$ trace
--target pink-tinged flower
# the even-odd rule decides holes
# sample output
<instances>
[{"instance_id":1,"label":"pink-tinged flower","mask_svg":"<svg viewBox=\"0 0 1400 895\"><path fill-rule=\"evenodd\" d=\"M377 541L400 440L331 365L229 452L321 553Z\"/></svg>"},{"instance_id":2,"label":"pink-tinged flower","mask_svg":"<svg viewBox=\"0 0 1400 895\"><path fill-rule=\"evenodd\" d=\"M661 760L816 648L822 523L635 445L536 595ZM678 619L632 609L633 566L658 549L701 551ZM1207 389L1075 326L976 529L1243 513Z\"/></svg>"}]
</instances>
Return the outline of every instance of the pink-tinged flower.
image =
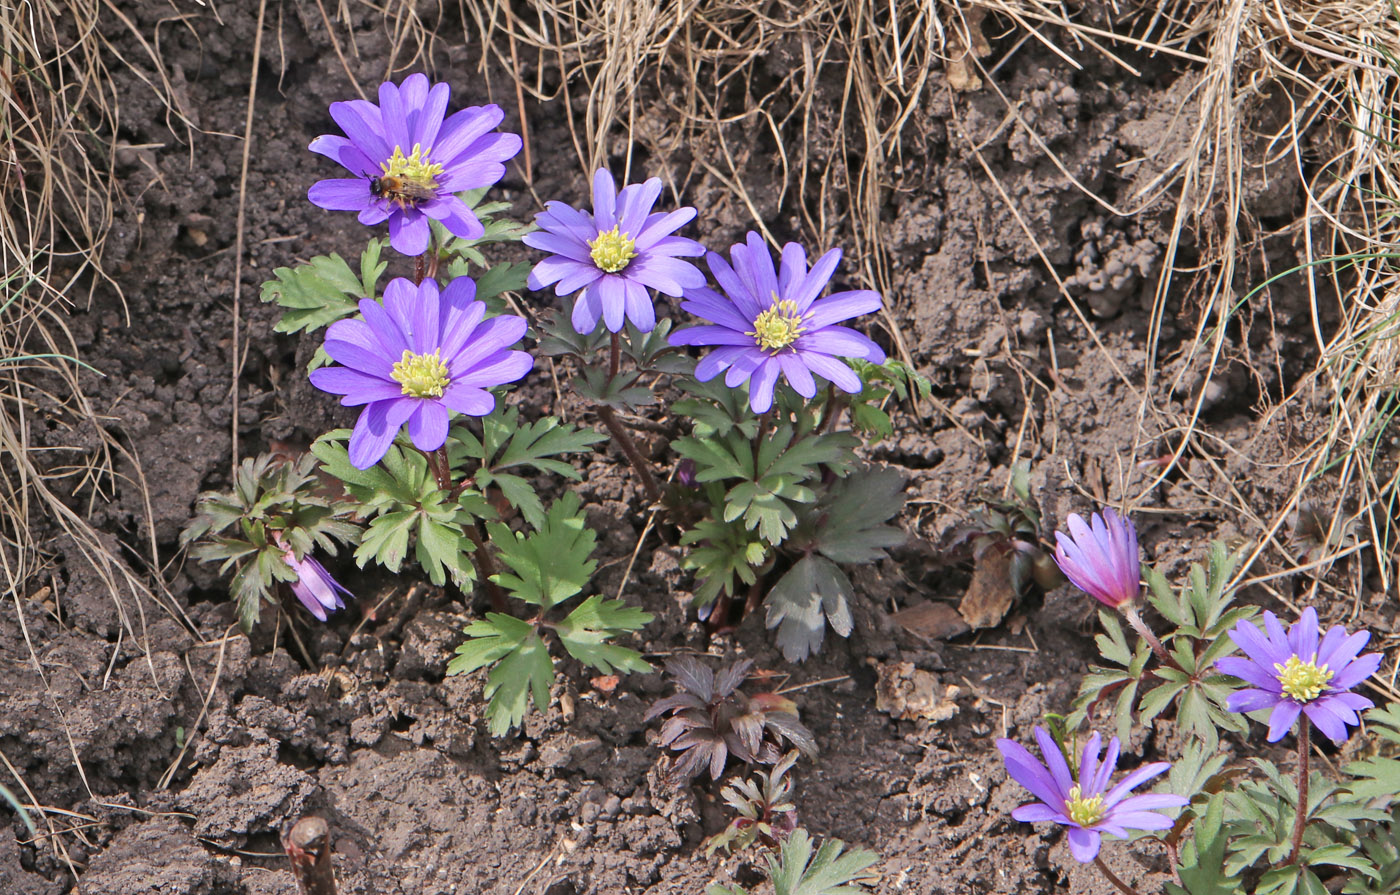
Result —
<instances>
[{"instance_id":1,"label":"pink-tinged flower","mask_svg":"<svg viewBox=\"0 0 1400 895\"><path fill-rule=\"evenodd\" d=\"M449 232L470 240L484 235L483 224L455 193L492 186L505 175L504 163L518 153L523 145L519 135L493 132L505 115L497 105L471 107L446 117L450 88L445 82L431 85L423 74L412 74L399 85L386 82L379 87L379 104L363 100L331 103L330 114L347 136L323 135L311 141L310 150L333 159L356 176L350 178L322 180L311 187L307 197L314 205L331 210L358 211L361 224L374 225L387 220L393 249L410 256L426 252L430 239L429 219L439 220Z\"/></svg>"},{"instance_id":2,"label":"pink-tinged flower","mask_svg":"<svg viewBox=\"0 0 1400 895\"><path fill-rule=\"evenodd\" d=\"M1026 822L1052 821L1067 827L1070 851L1080 863L1090 863L1098 856L1103 832L1126 839L1131 831L1153 831L1171 828L1174 820L1159 812L1187 805L1189 800L1181 796L1169 794L1129 795L1135 787L1171 768L1168 762L1149 763L1131 772L1110 789L1110 778L1115 770L1121 746L1118 737L1112 738L1101 763L1099 759L1101 740L1099 733L1092 734L1082 750L1076 782L1058 745L1044 728L1036 726L1033 731L1046 762L1038 761L1027 749L1009 738L996 740L1009 775L1033 794L1040 802L1023 805L1013 811L1013 818Z\"/></svg>"},{"instance_id":3,"label":"pink-tinged flower","mask_svg":"<svg viewBox=\"0 0 1400 895\"><path fill-rule=\"evenodd\" d=\"M617 190L610 172L600 168L593 177L593 213L588 214L557 201L550 201L534 220L541 229L522 238L525 244L552 254L534 266L527 285L538 291L554 284L556 294L562 297L580 292L572 311L572 323L577 333L591 334L601 318L610 332L620 332L627 318L640 332L649 332L655 327L655 312L648 288L679 298L684 290L705 285L703 273L679 257L703 255L703 246L691 239L671 235L695 217L695 208L682 207L668 213L651 212L664 187L658 177Z\"/></svg>"},{"instance_id":4,"label":"pink-tinged flower","mask_svg":"<svg viewBox=\"0 0 1400 895\"><path fill-rule=\"evenodd\" d=\"M731 246L732 266L716 253L707 254L706 261L725 296L705 286L686 290L682 307L712 324L679 329L669 337L670 345L718 346L697 364L695 376L704 382L727 370L725 384L733 389L748 380L752 411L763 414L772 407L774 389L780 373L801 396L812 399L818 390L814 375L822 377L849 394L861 391L862 380L841 358L856 358L879 364L885 361L885 352L864 334L838 323L880 309L881 295L867 290L842 292L818 299L834 273L842 254L839 248L827 252L808 270L805 250L795 242L783 246L779 270L775 270L771 254L758 233L749 232L746 243Z\"/></svg>"},{"instance_id":5,"label":"pink-tinged flower","mask_svg":"<svg viewBox=\"0 0 1400 895\"><path fill-rule=\"evenodd\" d=\"M1056 531L1055 561L1070 582L1102 603L1114 609L1135 603L1140 594L1140 562L1136 532L1131 521L1121 517L1110 507L1101 514L1092 514L1088 523L1075 513L1066 519L1070 535Z\"/></svg>"},{"instance_id":6,"label":"pink-tinged flower","mask_svg":"<svg viewBox=\"0 0 1400 895\"><path fill-rule=\"evenodd\" d=\"M310 373L311 384L324 391L344 396L341 403L346 406L365 405L349 441L349 459L356 468L365 469L380 461L405 422L414 445L427 453L445 444L451 412L485 417L495 409L495 397L485 389L522 379L532 367L533 359L527 352L508 348L523 338L528 324L521 316L501 315L483 321L487 305L475 299L476 285L469 277L458 277L440 292L436 281L428 279L416 286L404 277L394 280L385 288L383 305L368 298L360 301L361 318L341 320L328 327L325 344L327 355L344 366L318 368Z\"/></svg>"},{"instance_id":7,"label":"pink-tinged flower","mask_svg":"<svg viewBox=\"0 0 1400 895\"><path fill-rule=\"evenodd\" d=\"M323 622L327 621L328 613L344 608L342 595L353 598L353 594L334 579L321 563L308 553L301 560L297 560L293 551L287 549L284 553L284 561L297 574L297 579L290 584L293 592L310 613Z\"/></svg>"},{"instance_id":8,"label":"pink-tinged flower","mask_svg":"<svg viewBox=\"0 0 1400 895\"><path fill-rule=\"evenodd\" d=\"M1215 662L1220 671L1238 677L1252 686L1229 695L1226 706L1232 711L1243 712L1270 709L1268 741L1273 743L1283 737L1302 713L1323 733L1337 744L1349 737L1347 727L1359 724L1358 712L1373 707L1371 699L1349 691L1378 670L1383 657L1379 654L1357 655L1369 640L1368 630L1349 635L1341 625L1331 627L1320 639L1317 612L1310 606L1286 633L1273 612L1263 612L1265 632L1243 619L1228 633L1232 641L1245 653L1245 657L1226 657Z\"/></svg>"}]
</instances>

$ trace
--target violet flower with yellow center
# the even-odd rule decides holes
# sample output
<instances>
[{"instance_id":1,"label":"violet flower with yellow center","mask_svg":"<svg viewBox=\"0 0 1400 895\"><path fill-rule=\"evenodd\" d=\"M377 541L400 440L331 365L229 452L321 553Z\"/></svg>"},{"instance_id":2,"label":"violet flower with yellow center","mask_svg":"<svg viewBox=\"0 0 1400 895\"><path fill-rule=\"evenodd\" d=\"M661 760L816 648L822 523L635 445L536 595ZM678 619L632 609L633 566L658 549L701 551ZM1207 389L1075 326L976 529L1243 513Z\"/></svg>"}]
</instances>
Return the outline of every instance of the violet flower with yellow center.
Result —
<instances>
[{"instance_id":1,"label":"violet flower with yellow center","mask_svg":"<svg viewBox=\"0 0 1400 895\"><path fill-rule=\"evenodd\" d=\"M361 224L374 225L388 220L391 246L402 254L419 255L427 250L430 240L429 219L438 220L455 236L471 239L484 235L483 225L456 193L491 186L504 177L505 163L519 152L523 144L519 135L493 132L505 115L497 105L471 107L446 116L450 88L445 82L431 85L423 74L412 74L399 85L387 82L379 86L379 104L363 100L332 103L329 112L347 136L323 135L311 141L310 150L335 160L355 176L348 178L322 180L311 187L307 199L324 209L358 211Z\"/></svg>"},{"instance_id":2,"label":"violet flower with yellow center","mask_svg":"<svg viewBox=\"0 0 1400 895\"><path fill-rule=\"evenodd\" d=\"M1120 740L1114 736L1100 762L1101 736L1095 731L1082 748L1076 780L1055 738L1038 725L1033 730L1045 761L1037 760L1025 747L1005 737L996 741L1009 775L1040 800L1017 808L1011 813L1015 819L1028 822L1052 821L1067 827L1070 851L1078 862L1089 863L1097 859L1103 833L1127 839L1130 830L1147 831L1170 829L1174 819L1160 812L1188 805L1189 799L1171 794L1129 795L1134 788L1171 768L1168 762L1149 763L1131 772L1110 788L1110 781L1120 753Z\"/></svg>"},{"instance_id":3,"label":"violet flower with yellow center","mask_svg":"<svg viewBox=\"0 0 1400 895\"><path fill-rule=\"evenodd\" d=\"M1226 706L1237 713L1270 709L1268 742L1281 740L1301 714L1333 741L1339 743L1348 738L1348 727L1359 724L1358 712L1373 707L1372 700L1350 691L1378 669L1383 657L1379 654L1358 655L1370 638L1368 630L1349 635L1341 625L1334 626L1320 637L1316 610L1308 607L1286 633L1274 612L1264 611L1264 633L1250 622L1241 620L1228 635L1246 655L1222 658L1215 663L1219 670L1243 680L1252 686L1229 695Z\"/></svg>"},{"instance_id":4,"label":"violet flower with yellow center","mask_svg":"<svg viewBox=\"0 0 1400 895\"><path fill-rule=\"evenodd\" d=\"M816 396L818 375L849 394L861 391L862 380L842 358L855 358L877 364L885 362L885 352L866 335L838 323L880 309L882 296L871 290L841 292L819 299L841 260L841 249L834 249L821 256L809 270L805 250L794 242L784 245L776 271L769 250L757 233L749 232L746 243L731 247L732 265L714 252L706 260L724 295L705 286L686 290L682 307L711 323L678 330L669 337L672 345L718 346L697 364L695 376L705 382L724 371L729 388L749 381L750 405L755 413L763 413L771 408L779 374L805 399Z\"/></svg>"},{"instance_id":5,"label":"violet flower with yellow center","mask_svg":"<svg viewBox=\"0 0 1400 895\"><path fill-rule=\"evenodd\" d=\"M534 220L541 229L524 236L524 244L552 254L533 267L527 285L538 291L553 285L558 296L578 295L570 318L578 333L592 334L601 318L610 332L620 332L628 319L640 332L649 332L655 327L655 312L649 288L679 298L685 289L704 285L703 274L684 258L705 253L699 242L672 234L695 217L695 208L682 207L668 213L651 211L664 188L659 177L618 189L609 171L600 168L593 177L593 211L589 214L554 200Z\"/></svg>"},{"instance_id":6,"label":"violet flower with yellow center","mask_svg":"<svg viewBox=\"0 0 1400 895\"><path fill-rule=\"evenodd\" d=\"M485 389L521 379L534 365L530 354L509 348L524 336L528 324L521 316L501 315L484 320L486 305L475 299L475 283L468 277L458 277L441 290L431 278L416 286L409 279L397 278L385 288L383 304L366 298L359 303L362 319L339 320L328 328L324 349L340 366L319 368L310 374L311 383L321 390L340 395L344 406L365 406L349 442L349 460L362 470L379 462L405 423L415 447L429 453L445 444L451 412L483 417L495 409L495 397Z\"/></svg>"}]
</instances>

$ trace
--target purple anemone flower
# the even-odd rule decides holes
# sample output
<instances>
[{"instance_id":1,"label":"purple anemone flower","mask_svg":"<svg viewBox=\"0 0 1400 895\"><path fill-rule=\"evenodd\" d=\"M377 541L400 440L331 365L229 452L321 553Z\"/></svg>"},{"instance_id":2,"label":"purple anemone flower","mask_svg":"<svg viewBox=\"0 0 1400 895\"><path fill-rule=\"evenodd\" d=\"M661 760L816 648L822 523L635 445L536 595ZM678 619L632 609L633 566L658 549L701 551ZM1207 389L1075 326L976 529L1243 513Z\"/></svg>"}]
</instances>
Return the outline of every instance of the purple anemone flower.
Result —
<instances>
[{"instance_id":1,"label":"purple anemone flower","mask_svg":"<svg viewBox=\"0 0 1400 895\"><path fill-rule=\"evenodd\" d=\"M527 283L531 289L540 290L552 284L560 297L582 291L573 308L572 323L577 333L592 334L601 316L610 332L619 332L628 318L640 332L649 332L655 327L655 313L648 287L678 298L684 290L704 286L704 275L690 263L678 258L705 254L702 245L692 239L671 235L697 215L694 208L684 206L668 213L651 212L664 187L658 177L618 190L608 170L599 168L593 178L593 211L590 215L554 200L534 219L541 230L524 236L524 244L552 254L534 266Z\"/></svg>"},{"instance_id":2,"label":"purple anemone flower","mask_svg":"<svg viewBox=\"0 0 1400 895\"><path fill-rule=\"evenodd\" d=\"M327 329L325 352L343 366L318 368L310 373L311 384L324 391L344 396L341 403L346 406L366 405L349 441L349 459L356 468L365 469L380 461L405 422L414 445L424 451L435 451L445 443L450 411L480 417L493 412L496 398L485 389L519 380L532 368L533 358L525 351L508 349L525 335L527 323L521 316L501 315L483 321L487 305L475 300L476 284L468 277L457 277L440 292L436 281L428 279L416 286L409 279L397 278L385 288L383 305L368 298L359 302L361 317L338 321Z\"/></svg>"},{"instance_id":3,"label":"purple anemone flower","mask_svg":"<svg viewBox=\"0 0 1400 895\"><path fill-rule=\"evenodd\" d=\"M726 370L726 385L732 388L747 380L750 384L750 406L756 414L770 410L779 373L804 399L816 396L815 373L849 394L861 391L861 379L841 358L857 358L877 364L885 362L885 352L866 335L836 323L880 309L882 296L870 290L840 292L818 300L841 259L841 249L828 250L809 270L804 248L792 242L782 248L780 268L775 271L771 255L758 233L749 232L746 243L731 246L732 266L716 253L709 253L705 260L725 296L705 286L687 289L682 307L712 324L688 327L671 334L669 344L719 346L699 362L694 375L703 382Z\"/></svg>"},{"instance_id":4,"label":"purple anemone flower","mask_svg":"<svg viewBox=\"0 0 1400 895\"><path fill-rule=\"evenodd\" d=\"M1140 562L1136 532L1131 521L1121 517L1110 507L1101 514L1093 514L1087 524L1078 514L1071 514L1066 521L1071 534L1056 531L1057 545L1054 556L1059 568L1072 583L1100 602L1114 609L1135 603L1140 594Z\"/></svg>"},{"instance_id":5,"label":"purple anemone flower","mask_svg":"<svg viewBox=\"0 0 1400 895\"><path fill-rule=\"evenodd\" d=\"M353 598L353 594L335 580L320 562L309 554L298 561L292 551L286 550L284 559L297 575L297 579L291 583L292 590L306 609L320 621L325 622L329 613L345 607L342 595Z\"/></svg>"},{"instance_id":6,"label":"purple anemone flower","mask_svg":"<svg viewBox=\"0 0 1400 895\"><path fill-rule=\"evenodd\" d=\"M1232 711L1245 712L1270 709L1268 742L1275 742L1285 735L1302 712L1330 740L1339 744L1349 736L1347 727L1359 724L1357 712L1373 707L1372 700L1350 691L1378 669L1383 657L1379 654L1357 655L1371 637L1367 630L1349 636L1341 625L1333 626L1320 638L1316 611L1309 606L1286 633L1274 613L1264 611L1265 633L1243 619L1228 634L1246 657L1226 657L1215 662L1220 671L1238 677L1252 686L1229 695L1226 706Z\"/></svg>"},{"instance_id":7,"label":"purple anemone flower","mask_svg":"<svg viewBox=\"0 0 1400 895\"><path fill-rule=\"evenodd\" d=\"M446 82L431 85L423 74L412 74L399 85L388 82L379 85L379 104L361 100L331 103L330 114L347 136L323 135L314 139L308 149L333 159L356 176L349 178L320 180L309 189L308 200L323 209L357 211L361 224L372 225L388 220L391 246L407 256L425 253L430 241L429 219L439 220L450 233L470 240L484 235L484 227L469 207L454 193L492 186L505 175L504 162L518 154L523 144L519 135L491 132L505 116L497 105L471 107L445 117L450 89Z\"/></svg>"},{"instance_id":8,"label":"purple anemone flower","mask_svg":"<svg viewBox=\"0 0 1400 895\"><path fill-rule=\"evenodd\" d=\"M1171 768L1168 762L1149 763L1129 773L1110 789L1109 783L1119 757L1120 740L1112 737L1103 760L1099 762L1100 735L1095 731L1086 743L1080 759L1076 781L1058 744L1047 731L1038 725L1033 729L1046 763L1037 760L1027 749L1009 738L996 740L1009 775L1040 800L1014 809L1013 818L1027 822L1051 821L1068 827L1068 841L1072 855L1083 864L1095 860L1100 849L1102 832L1127 839L1130 830L1149 831L1169 829L1174 821L1159 811L1185 806L1190 801L1182 796L1167 794L1128 795L1135 787Z\"/></svg>"}]
</instances>

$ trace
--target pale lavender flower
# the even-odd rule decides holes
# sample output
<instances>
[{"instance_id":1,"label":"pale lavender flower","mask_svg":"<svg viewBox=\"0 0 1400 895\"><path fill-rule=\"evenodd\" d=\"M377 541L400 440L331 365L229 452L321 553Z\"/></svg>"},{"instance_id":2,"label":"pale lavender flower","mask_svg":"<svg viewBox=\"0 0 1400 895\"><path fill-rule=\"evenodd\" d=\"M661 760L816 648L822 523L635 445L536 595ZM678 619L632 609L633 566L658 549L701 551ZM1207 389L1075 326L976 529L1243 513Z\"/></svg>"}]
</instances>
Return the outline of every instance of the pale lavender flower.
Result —
<instances>
[{"instance_id":1,"label":"pale lavender flower","mask_svg":"<svg viewBox=\"0 0 1400 895\"><path fill-rule=\"evenodd\" d=\"M813 375L822 377L849 394L861 391L863 381L842 358L855 358L878 364L885 362L885 352L864 334L838 323L880 309L881 295L867 290L841 292L819 299L841 259L841 249L833 249L820 257L809 271L805 249L793 242L782 248L780 267L775 270L771 254L758 233L749 232L746 243L731 246L732 266L716 253L707 254L706 262L725 295L704 286L686 290L683 308L712 323L678 330L669 337L672 345L718 346L698 363L694 374L702 382L726 371L725 385L733 388L748 380L752 410L762 414L772 407L774 390L779 374L804 398L813 398L818 388Z\"/></svg>"},{"instance_id":2,"label":"pale lavender flower","mask_svg":"<svg viewBox=\"0 0 1400 895\"><path fill-rule=\"evenodd\" d=\"M292 550L285 547L280 536L274 532L274 540L279 547L284 547L284 560L298 577L290 585L294 593L307 610L319 620L325 622L329 614L345 607L342 595L353 598L353 594L334 579L321 563L308 552L302 559L298 560Z\"/></svg>"},{"instance_id":3,"label":"pale lavender flower","mask_svg":"<svg viewBox=\"0 0 1400 895\"><path fill-rule=\"evenodd\" d=\"M1116 609L1134 603L1140 595L1140 562L1136 532L1131 521L1121 517L1110 507L1101 514L1092 514L1088 523L1076 514L1071 514L1066 521L1071 534L1056 532L1055 560L1069 581L1103 604Z\"/></svg>"},{"instance_id":4,"label":"pale lavender flower","mask_svg":"<svg viewBox=\"0 0 1400 895\"><path fill-rule=\"evenodd\" d=\"M1009 775L1033 794L1040 802L1023 805L1011 812L1015 819L1027 822L1051 821L1068 827L1068 842L1072 855L1082 863L1092 862L1099 853L1102 833L1127 838L1130 830L1151 831L1170 829L1174 820L1159 812L1187 805L1190 800L1173 794L1146 794L1129 796L1132 789L1171 768L1168 762L1149 763L1129 773L1110 789L1109 784L1120 753L1120 740L1112 737L1101 762L1099 758L1101 736L1095 731L1087 741L1080 757L1077 782L1054 738L1039 725L1033 730L1046 762L1038 760L1024 747L1009 738L996 740Z\"/></svg>"},{"instance_id":5,"label":"pale lavender flower","mask_svg":"<svg viewBox=\"0 0 1400 895\"><path fill-rule=\"evenodd\" d=\"M346 406L365 405L349 441L349 459L356 468L365 469L380 461L405 422L414 445L427 453L445 444L451 412L482 417L494 411L496 398L486 389L521 379L532 368L533 358L526 352L508 348L524 336L528 324L521 316L501 315L483 321L487 305L475 299L475 283L468 277L457 277L440 292L435 280L428 279L416 286L409 279L397 278L385 288L383 305L369 298L359 302L362 319L340 320L328 327L325 344L327 355L344 366L318 368L310 373L311 384L324 391L344 396L341 403Z\"/></svg>"},{"instance_id":6,"label":"pale lavender flower","mask_svg":"<svg viewBox=\"0 0 1400 895\"><path fill-rule=\"evenodd\" d=\"M314 205L331 210L358 211L361 224L374 225L387 220L393 249L410 256L426 252L430 239L429 219L438 220L452 234L469 240L483 236L484 227L469 207L454 193L491 186L505 175L504 163L521 151L522 142L518 134L492 133L505 115L497 105L470 107L446 117L450 88L445 82L431 85L423 74L412 74L399 85L388 82L379 85L379 104L361 100L331 103L330 114L347 136L323 135L311 141L310 150L333 159L356 176L350 178L322 180L311 187L307 197Z\"/></svg>"},{"instance_id":7,"label":"pale lavender flower","mask_svg":"<svg viewBox=\"0 0 1400 895\"><path fill-rule=\"evenodd\" d=\"M705 249L693 240L671 234L694 218L696 209L684 206L668 213L651 212L664 187L658 177L617 190L612 175L604 168L593 175L593 213L588 214L557 201L550 201L534 220L541 229L523 237L524 244L552 254L534 266L527 282L531 289L540 290L552 285L561 298L578 292L570 321L578 333L591 334L601 318L610 332L619 332L627 319L641 332L649 332L655 327L655 312L648 288L679 298L684 290L705 285L702 273L681 257L702 255Z\"/></svg>"},{"instance_id":8,"label":"pale lavender flower","mask_svg":"<svg viewBox=\"0 0 1400 895\"><path fill-rule=\"evenodd\" d=\"M1373 707L1372 700L1350 691L1378 669L1383 657L1379 654L1357 655L1371 637L1368 630L1349 635L1341 625L1333 626L1320 638L1316 611L1310 606L1286 633L1274 612L1263 612L1265 632L1243 619L1228 634L1246 656L1217 659L1216 668L1253 686L1230 694L1226 704L1231 711L1242 712L1270 709L1268 742L1275 742L1286 734L1302 713L1327 737L1338 744L1349 736L1347 727L1359 724L1358 712Z\"/></svg>"}]
</instances>

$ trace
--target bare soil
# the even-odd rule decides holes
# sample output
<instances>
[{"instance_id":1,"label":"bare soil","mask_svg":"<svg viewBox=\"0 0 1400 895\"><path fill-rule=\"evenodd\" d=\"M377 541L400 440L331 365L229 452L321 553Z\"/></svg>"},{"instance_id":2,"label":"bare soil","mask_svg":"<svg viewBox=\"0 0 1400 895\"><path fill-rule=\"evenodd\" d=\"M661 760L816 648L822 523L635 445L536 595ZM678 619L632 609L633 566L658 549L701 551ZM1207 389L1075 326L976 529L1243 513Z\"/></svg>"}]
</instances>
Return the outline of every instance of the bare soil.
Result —
<instances>
[{"instance_id":1,"label":"bare soil","mask_svg":"<svg viewBox=\"0 0 1400 895\"><path fill-rule=\"evenodd\" d=\"M707 858L699 844L724 823L714 787L671 787L642 713L665 689L660 675L627 677L609 694L568 662L554 707L508 739L489 738L481 717L481 677L444 678L443 667L476 609L458 593L332 564L358 597L326 626L296 624L315 667L273 626L238 634L222 579L179 554L176 541L199 491L228 485L233 301L240 156L256 4L181 5L125 0L119 5L145 35L157 34L177 103L172 113L131 70L114 70L126 148L114 159L123 189L105 259L121 291L101 281L70 321L92 374L87 393L142 461L148 505L134 466L90 512L134 568L162 579L171 609L111 592L55 530L51 573L0 611L0 748L43 806L57 835L34 839L15 821L0 838L0 893L267 895L296 891L278 847L278 832L307 811L329 818L344 893L697 893L714 880L756 881L755 855ZM624 595L657 615L639 646L656 658L684 649L745 658L783 676L823 752L797 768L799 819L811 832L878 850L879 893L1034 893L1103 891L1074 861L1055 831L1010 820L1026 794L1006 778L992 741L1067 706L1092 651L1093 609L1070 587L1027 598L1002 627L944 642L920 641L888 618L913 601L957 602L971 572L946 547L979 493L1002 491L1013 461L1028 458L1048 526L1141 483L1146 472L1119 457L1151 458L1196 399L1205 370L1184 369L1199 310L1184 276L1160 329L1152 410L1142 411L1152 299L1173 209L1166 199L1133 216L1115 216L1065 177L1123 207L1169 160L1195 70L1177 60L1127 56L1145 72L1137 79L1092 53L1078 71L1031 39L1000 67L995 80L1022 120L991 90L955 94L936 73L913 128L925 145L894 171L882 236L893 257L892 317L939 402L900 414L898 434L869 453L909 477L908 544L858 578L857 630L801 667L785 664L755 617L713 639L683 608L691 585L674 548L652 534L642 544ZM309 184L334 172L306 143L335 129L326 106L355 94L313 4L270 6L247 187L241 298L240 453L297 448L352 417L301 375L314 343L272 333L279 311L256 300L272 269L333 250L352 258L366 235L347 214L322 212L304 201ZM1206 494L1268 507L1292 486L1273 466L1290 448L1256 411L1311 360L1305 295L1275 288L1268 326L1241 319L1203 409L1222 447L1161 484L1139 523L1147 555L1173 575L1213 537L1236 538L1249 526ZM514 167L496 191L526 218L544 197L586 204L587 181L571 151L563 103L527 104L536 173L530 185ZM643 501L617 454L598 452L580 489L601 534L601 589L614 592L642 533ZM504 71L483 82L478 41L446 16L431 47L431 73L452 82L454 106L499 101L518 133L518 111ZM955 716L940 722L895 720L875 707L878 668L904 661L958 688ZM377 84L392 38L365 5L350 6L360 82ZM1259 179L1253 214L1286 221L1301 200L1295 175ZM714 202L691 234L721 248L751 226L742 208ZM517 396L528 412L589 419L538 371ZM1114 843L1104 853L1121 876L1140 880L1167 868L1154 846ZM1274 270L1295 263L1295 247L1281 240L1262 244ZM798 216L775 206L766 222L781 236ZM112 34L129 59L143 58L129 33ZM1077 301L1082 321L1047 271L1046 260ZM55 417L52 443L69 445L75 436ZM693 193L713 196L723 187L701 177ZM667 159L648 158L647 173L666 174ZM142 565L154 540L163 566Z\"/></svg>"}]
</instances>

